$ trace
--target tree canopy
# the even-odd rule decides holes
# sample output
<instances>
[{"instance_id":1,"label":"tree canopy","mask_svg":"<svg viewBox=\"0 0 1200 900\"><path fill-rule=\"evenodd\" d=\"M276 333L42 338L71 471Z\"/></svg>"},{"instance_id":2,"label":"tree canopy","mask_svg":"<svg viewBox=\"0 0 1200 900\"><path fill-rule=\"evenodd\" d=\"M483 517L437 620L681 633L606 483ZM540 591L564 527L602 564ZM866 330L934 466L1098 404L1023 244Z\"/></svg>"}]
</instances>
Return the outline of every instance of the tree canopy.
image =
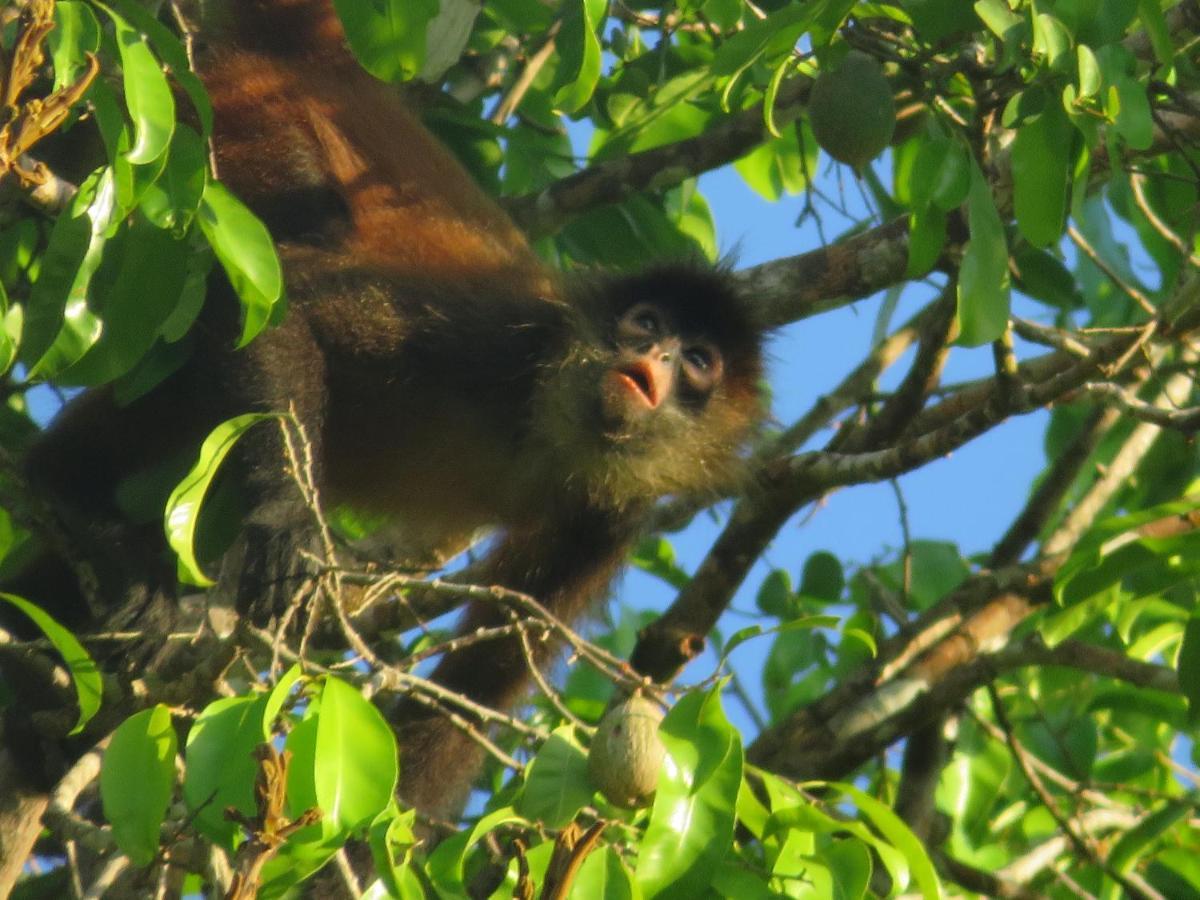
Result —
<instances>
[{"instance_id":1,"label":"tree canopy","mask_svg":"<svg viewBox=\"0 0 1200 900\"><path fill-rule=\"evenodd\" d=\"M1200 5L1194 0L675 0L334 0L355 57L375 76L419 94L425 119L556 266L630 268L658 258L721 258L715 219L698 176L730 165L766 205L793 197L822 244L735 273L762 320L782 332L856 303L865 355L846 354L836 387L817 396L780 378L768 390L805 410L757 436L745 490L706 509L667 501L630 563L670 588L667 608L653 614L616 603L598 624L575 626L546 617L534 598L426 580L386 566L337 578L374 599L363 614L327 613L324 636L259 632L223 608L197 614L182 632L114 620L110 635L75 634L21 596L0 597L38 636L0 629L0 893L18 896L307 896L732 897L1004 896L1182 898L1200 896L1199 761L1193 745L1200 679L1197 331L1200 326ZM52 408L80 387L136 397L174 369L214 267L224 268L244 307L243 343L281 315L283 283L269 232L209 167L212 109L189 58L206 6L197 0L10 0L0 18L0 552L15 560L31 534L53 531L52 513L23 485L17 460ZM402 692L454 704L420 675L451 636L450 625L397 629L414 608L430 622L469 595L506 605L523 640L564 639L570 671L546 672L519 714L484 714L491 760L462 822L428 824L395 802L398 757L386 700ZM1013 418L1047 410L1044 447L1006 447L1013 458L1045 454L1016 516L978 509L995 542L985 554L910 529L901 476L938 461ZM771 545L798 515L820 519L824 497L878 481L895 484L901 543L861 560L832 546L801 561L773 556ZM615 689L641 691L668 711L634 710L638 739L665 749L651 803L630 811L603 794L587 754L612 736L600 720ZM159 516L179 557L180 580L200 595L209 584L194 547L207 488L231 443L258 420L247 415L215 431ZM124 641L178 647L161 669L123 676L96 651ZM699 515L718 523L692 572L677 560L680 529ZM988 346L991 371L963 383L943 378L948 362ZM333 510L328 524L339 541L362 537L376 524ZM22 773L31 754L54 761L60 779L33 785Z\"/></svg>"}]
</instances>

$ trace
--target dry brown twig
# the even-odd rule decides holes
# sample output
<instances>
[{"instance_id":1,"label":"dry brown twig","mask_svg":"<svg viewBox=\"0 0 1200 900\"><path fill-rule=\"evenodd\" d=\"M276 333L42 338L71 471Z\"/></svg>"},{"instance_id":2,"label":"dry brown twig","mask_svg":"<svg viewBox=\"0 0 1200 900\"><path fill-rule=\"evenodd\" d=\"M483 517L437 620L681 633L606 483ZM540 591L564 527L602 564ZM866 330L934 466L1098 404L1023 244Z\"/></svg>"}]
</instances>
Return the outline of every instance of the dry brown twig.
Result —
<instances>
[{"instance_id":1,"label":"dry brown twig","mask_svg":"<svg viewBox=\"0 0 1200 900\"><path fill-rule=\"evenodd\" d=\"M235 870L232 882L225 896L226 900L255 900L260 884L262 869L292 835L321 819L321 810L314 808L308 809L294 820L288 820L285 814L287 775L291 754L287 751L280 752L271 744L265 743L256 748L255 755L259 762L255 786L256 817L250 819L231 806L225 812L226 818L238 824L247 832L249 839L239 850L235 862Z\"/></svg>"},{"instance_id":2,"label":"dry brown twig","mask_svg":"<svg viewBox=\"0 0 1200 900\"><path fill-rule=\"evenodd\" d=\"M100 70L99 60L93 53L86 53L87 68L76 80L45 97L22 100L22 96L36 79L45 61L43 45L45 39L54 26L54 0L32 0L22 12L22 25L6 70L0 72L0 113L3 123L0 127L0 178L13 171L25 188L46 184L51 175L45 166L27 158L26 154L39 142L59 128L66 120L71 109L81 100Z\"/></svg>"}]
</instances>

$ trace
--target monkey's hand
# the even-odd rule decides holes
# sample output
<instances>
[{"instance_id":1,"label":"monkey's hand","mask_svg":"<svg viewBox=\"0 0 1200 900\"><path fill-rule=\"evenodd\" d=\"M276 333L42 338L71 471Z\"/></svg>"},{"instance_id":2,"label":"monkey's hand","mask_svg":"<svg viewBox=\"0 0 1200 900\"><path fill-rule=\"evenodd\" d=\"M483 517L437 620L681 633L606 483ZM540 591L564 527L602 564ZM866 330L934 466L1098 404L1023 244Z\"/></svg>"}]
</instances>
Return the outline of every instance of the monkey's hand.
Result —
<instances>
[{"instance_id":1,"label":"monkey's hand","mask_svg":"<svg viewBox=\"0 0 1200 900\"><path fill-rule=\"evenodd\" d=\"M327 559L316 527L279 527L249 521L223 558L216 590L219 601L228 603L254 624L266 627L273 621L278 623L295 618L296 611L302 611L315 595L321 575L338 562Z\"/></svg>"}]
</instances>

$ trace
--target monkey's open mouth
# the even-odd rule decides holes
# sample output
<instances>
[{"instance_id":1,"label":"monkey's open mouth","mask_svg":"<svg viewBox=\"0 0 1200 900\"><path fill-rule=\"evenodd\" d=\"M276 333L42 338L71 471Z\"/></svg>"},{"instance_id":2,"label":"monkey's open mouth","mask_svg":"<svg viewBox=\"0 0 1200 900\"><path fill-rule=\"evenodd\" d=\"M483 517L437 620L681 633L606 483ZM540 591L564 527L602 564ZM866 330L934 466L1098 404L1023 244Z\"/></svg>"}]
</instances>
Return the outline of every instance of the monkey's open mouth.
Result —
<instances>
[{"instance_id":1,"label":"monkey's open mouth","mask_svg":"<svg viewBox=\"0 0 1200 900\"><path fill-rule=\"evenodd\" d=\"M657 385L652 371L649 366L643 363L634 363L616 370L612 373L628 390L636 392L647 406L652 409L658 407L659 399Z\"/></svg>"}]
</instances>

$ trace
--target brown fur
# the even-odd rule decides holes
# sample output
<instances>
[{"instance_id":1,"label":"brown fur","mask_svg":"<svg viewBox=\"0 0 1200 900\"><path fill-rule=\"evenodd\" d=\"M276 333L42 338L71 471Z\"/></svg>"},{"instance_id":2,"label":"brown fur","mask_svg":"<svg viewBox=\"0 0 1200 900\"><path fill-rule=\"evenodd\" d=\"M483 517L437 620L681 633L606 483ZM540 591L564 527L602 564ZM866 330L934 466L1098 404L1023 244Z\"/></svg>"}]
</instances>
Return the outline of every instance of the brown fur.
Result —
<instances>
[{"instance_id":1,"label":"brown fur","mask_svg":"<svg viewBox=\"0 0 1200 900\"><path fill-rule=\"evenodd\" d=\"M369 77L348 57L327 0L235 0L233 36L211 49L202 68L216 111L215 143L219 176L268 221L279 241L292 308L285 321L236 354L229 349L237 330L228 286L215 282L191 362L147 396L121 409L101 390L71 405L35 449L28 464L31 480L58 501L100 556L111 533L130 533L111 497L114 484L179 446L193 446L217 420L250 409L295 409L314 444L325 505L345 503L397 519L406 550L419 558L458 544L482 528L500 529L499 545L475 575L532 595L569 621L605 592L649 506L664 495L717 490L737 476L739 447L759 415L760 335L725 276L684 265L637 275L564 279L542 265L516 227L405 108L394 91ZM312 517L283 471L274 432L262 428L242 449L250 517L222 566L220 585L252 616L275 610L305 570L301 550L313 542ZM720 348L724 369L716 385L685 401L669 380L654 386L652 411L634 389L613 396L601 415L601 380L623 360L647 353L667 372L667 353L617 340L614 322L640 300L673 322L667 342L703 339ZM401 795L427 812L448 815L459 809L478 767L479 751L443 718L405 708ZM505 708L519 700L529 674L517 641L482 643L445 656L433 677L479 702ZM162 545L153 543L139 594L166 594ZM466 614L465 630L505 621L492 606L475 606ZM136 583L125 566L103 582L110 591ZM82 457L96 461L86 480L74 476ZM554 647L541 643L537 661L548 662Z\"/></svg>"}]
</instances>

